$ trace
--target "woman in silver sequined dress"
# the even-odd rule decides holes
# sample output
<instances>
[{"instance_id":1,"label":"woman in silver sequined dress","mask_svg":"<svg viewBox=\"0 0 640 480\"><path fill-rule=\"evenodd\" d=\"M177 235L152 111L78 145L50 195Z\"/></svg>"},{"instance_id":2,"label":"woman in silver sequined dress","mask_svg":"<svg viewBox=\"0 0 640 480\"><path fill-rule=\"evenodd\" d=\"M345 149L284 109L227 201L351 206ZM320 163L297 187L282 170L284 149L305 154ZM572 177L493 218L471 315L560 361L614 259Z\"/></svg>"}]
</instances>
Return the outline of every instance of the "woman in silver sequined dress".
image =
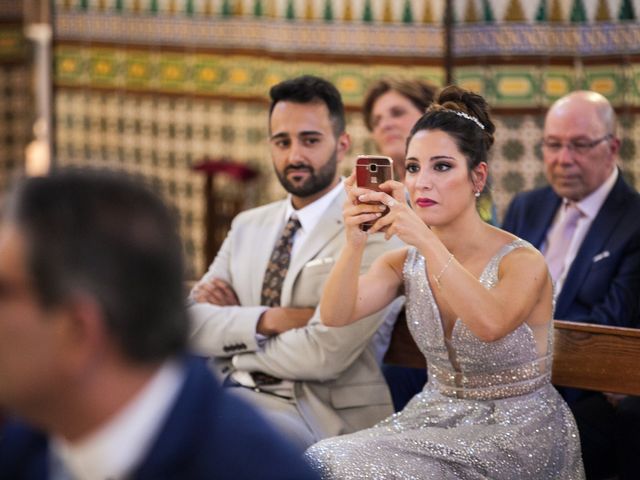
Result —
<instances>
[{"instance_id":1,"label":"woman in silver sequined dress","mask_svg":"<svg viewBox=\"0 0 640 480\"><path fill-rule=\"evenodd\" d=\"M346 181L349 198L344 209L347 243L327 282L320 307L323 323L334 326L349 324L382 308L400 293L406 294L408 325L429 366L429 381L403 410L368 430L320 441L306 452L307 459L327 479L584 479L578 433L570 410L550 383L552 346L553 288L543 256L527 243L482 221L474 204L488 177L487 154L495 132L484 98L453 86L442 91L438 100L415 125L408 140L405 183L413 208L406 206L403 184L388 181L379 192L355 188L353 175ZM408 247L379 258L366 275L358 276L360 261L367 234L359 229L360 222L377 220L368 234L382 231L388 237L396 234ZM385 205L390 213L381 216Z\"/></svg>"}]
</instances>

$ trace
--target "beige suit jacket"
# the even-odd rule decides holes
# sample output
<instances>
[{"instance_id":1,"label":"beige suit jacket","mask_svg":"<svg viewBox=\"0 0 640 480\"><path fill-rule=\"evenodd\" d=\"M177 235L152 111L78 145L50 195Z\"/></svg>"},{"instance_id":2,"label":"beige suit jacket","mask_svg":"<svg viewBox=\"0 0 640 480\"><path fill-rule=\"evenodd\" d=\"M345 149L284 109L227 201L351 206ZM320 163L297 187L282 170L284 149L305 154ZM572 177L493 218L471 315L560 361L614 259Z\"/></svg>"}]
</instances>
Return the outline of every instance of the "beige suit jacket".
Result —
<instances>
[{"instance_id":1,"label":"beige suit jacket","mask_svg":"<svg viewBox=\"0 0 640 480\"><path fill-rule=\"evenodd\" d=\"M208 304L194 304L189 308L192 319L192 339L195 349L206 356L231 358L232 368L249 372L260 371L291 382L291 393L300 416L317 439L367 428L392 413L391 398L375 357L372 339L385 319L387 309L346 327L334 328L322 325L317 311L306 327L291 330L269 338L259 346L256 336L256 326L259 316L267 308L259 305L264 272L274 245L283 228L286 205L284 200L241 213L234 219L228 236L204 278L217 277L230 283L236 292L241 306L221 307ZM344 244L342 209L346 194L342 191L328 208L322 219L293 258L284 283L281 298L281 306L316 308L319 302L325 280ZM370 237L363 259L363 271L385 251L403 246L396 238L386 242L380 233Z\"/></svg>"}]
</instances>

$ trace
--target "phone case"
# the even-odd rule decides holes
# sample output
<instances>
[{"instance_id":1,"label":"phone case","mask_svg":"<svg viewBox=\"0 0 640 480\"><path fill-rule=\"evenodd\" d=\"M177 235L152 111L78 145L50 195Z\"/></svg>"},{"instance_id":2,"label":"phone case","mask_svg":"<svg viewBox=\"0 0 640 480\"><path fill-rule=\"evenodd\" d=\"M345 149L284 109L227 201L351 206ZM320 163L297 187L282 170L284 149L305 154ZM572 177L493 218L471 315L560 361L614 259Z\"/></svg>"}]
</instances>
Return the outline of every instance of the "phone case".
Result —
<instances>
[{"instance_id":1,"label":"phone case","mask_svg":"<svg viewBox=\"0 0 640 480\"><path fill-rule=\"evenodd\" d=\"M389 180L393 179L393 162L390 157L373 155L361 155L357 157L356 166L356 183L358 187L367 188L373 190L379 191L379 185ZM372 227L373 222L366 222L361 225L361 229L365 231ZM388 213L388 207L382 214L384 215Z\"/></svg>"}]
</instances>

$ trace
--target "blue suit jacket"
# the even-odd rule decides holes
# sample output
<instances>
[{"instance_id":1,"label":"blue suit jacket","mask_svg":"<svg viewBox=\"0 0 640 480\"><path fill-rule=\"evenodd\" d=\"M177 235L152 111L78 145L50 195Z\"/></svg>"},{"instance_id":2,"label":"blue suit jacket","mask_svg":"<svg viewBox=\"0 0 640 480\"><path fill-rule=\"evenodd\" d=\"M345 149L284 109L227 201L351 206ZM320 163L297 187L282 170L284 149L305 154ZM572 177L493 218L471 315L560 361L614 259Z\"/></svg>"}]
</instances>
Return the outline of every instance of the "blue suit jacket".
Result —
<instances>
[{"instance_id":1,"label":"blue suit jacket","mask_svg":"<svg viewBox=\"0 0 640 480\"><path fill-rule=\"evenodd\" d=\"M187 377L175 404L151 449L131 478L137 480L276 479L302 479L317 478L302 459L300 454L282 440L253 410L238 399L227 394L220 388L202 360L192 358L187 360ZM49 478L48 467L48 438L42 433L34 430L15 420L10 420L0 432L0 480L44 480Z\"/></svg>"},{"instance_id":2,"label":"blue suit jacket","mask_svg":"<svg viewBox=\"0 0 640 480\"><path fill-rule=\"evenodd\" d=\"M625 182L620 174L613 188L590 227L569 270L556 304L555 318L580 322L629 327L639 327L640 304L640 195ZM504 229L528 241L539 249L544 240L555 214L561 203L561 199L549 186L517 195L510 204L503 225Z\"/></svg>"}]
</instances>

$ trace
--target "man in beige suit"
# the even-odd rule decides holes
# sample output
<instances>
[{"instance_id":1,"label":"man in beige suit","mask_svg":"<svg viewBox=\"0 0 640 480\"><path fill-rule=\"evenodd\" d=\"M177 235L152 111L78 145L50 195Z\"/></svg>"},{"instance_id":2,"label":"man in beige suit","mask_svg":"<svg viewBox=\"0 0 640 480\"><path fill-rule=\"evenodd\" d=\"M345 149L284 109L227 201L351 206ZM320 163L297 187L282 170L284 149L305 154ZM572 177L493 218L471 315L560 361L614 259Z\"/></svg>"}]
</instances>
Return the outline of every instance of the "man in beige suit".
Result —
<instances>
[{"instance_id":1,"label":"man in beige suit","mask_svg":"<svg viewBox=\"0 0 640 480\"><path fill-rule=\"evenodd\" d=\"M274 169L282 185L289 194L286 199L241 213L233 221L230 232L207 273L191 292L192 342L197 351L213 358L227 385L262 409L273 422L303 449L323 438L368 427L392 413L391 398L378 366L381 354L390 333L385 320L386 310L347 327L335 328L323 326L316 311L326 277L344 243L342 207L346 198L337 167L351 144L345 130L344 110L340 94L332 84L317 77L305 76L282 82L271 89L269 140ZM399 246L395 241L385 242L382 235L371 235L362 266L366 268L384 251ZM286 272L278 282L278 270Z\"/></svg>"}]
</instances>

